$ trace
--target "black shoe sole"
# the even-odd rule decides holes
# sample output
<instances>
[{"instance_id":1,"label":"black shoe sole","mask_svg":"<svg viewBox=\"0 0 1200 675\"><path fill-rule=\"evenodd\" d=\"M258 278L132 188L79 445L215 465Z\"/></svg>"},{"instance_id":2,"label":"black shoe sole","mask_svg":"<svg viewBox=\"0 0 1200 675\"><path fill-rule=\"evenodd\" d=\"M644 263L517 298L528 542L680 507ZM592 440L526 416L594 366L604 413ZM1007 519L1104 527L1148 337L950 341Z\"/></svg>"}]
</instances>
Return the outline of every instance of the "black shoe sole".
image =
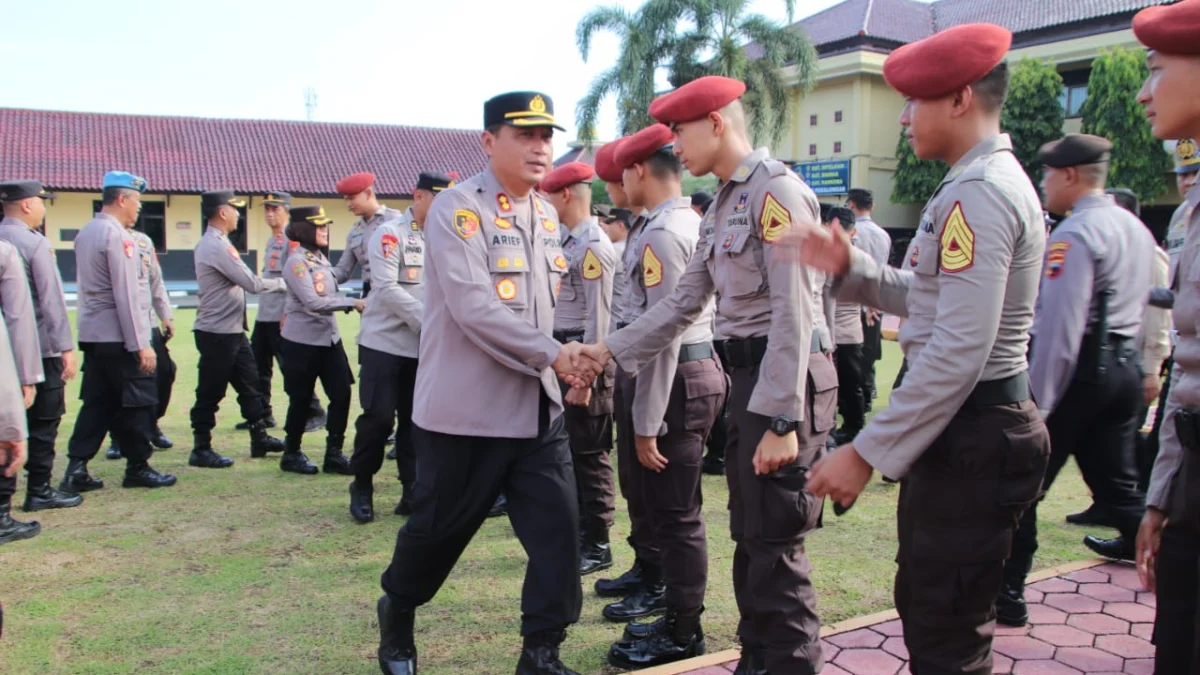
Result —
<instances>
[{"instance_id":1,"label":"black shoe sole","mask_svg":"<svg viewBox=\"0 0 1200 675\"><path fill-rule=\"evenodd\" d=\"M218 464L196 463L189 461L188 465L195 468L216 469L222 469L229 468L233 466L232 462L228 464Z\"/></svg>"},{"instance_id":2,"label":"black shoe sole","mask_svg":"<svg viewBox=\"0 0 1200 675\"><path fill-rule=\"evenodd\" d=\"M666 612L665 602L662 607L635 614L611 615L606 611L602 610L602 615L605 620L616 623L627 623L637 619L660 615Z\"/></svg>"},{"instance_id":3,"label":"black shoe sole","mask_svg":"<svg viewBox=\"0 0 1200 675\"><path fill-rule=\"evenodd\" d=\"M303 470L296 468L285 468L281 467L281 471L288 473L292 473L300 475L316 475L320 472L314 466L312 471L307 470Z\"/></svg>"},{"instance_id":4,"label":"black shoe sole","mask_svg":"<svg viewBox=\"0 0 1200 675\"><path fill-rule=\"evenodd\" d=\"M82 505L83 501L82 497L80 495L80 500L77 502L69 504L56 504L32 505L27 502L22 506L22 511L29 513L48 510L74 508Z\"/></svg>"},{"instance_id":5,"label":"black shoe sole","mask_svg":"<svg viewBox=\"0 0 1200 675\"><path fill-rule=\"evenodd\" d=\"M608 655L608 663L615 667L630 670L638 670L647 669L678 662L707 654L706 644L703 639L696 644L694 648L687 651L675 658L664 659L660 659L645 663L636 663L623 659L611 650Z\"/></svg>"},{"instance_id":6,"label":"black shoe sole","mask_svg":"<svg viewBox=\"0 0 1200 675\"><path fill-rule=\"evenodd\" d=\"M68 494L81 494L87 492L103 489L104 485L102 481L101 482L78 487L68 486L64 483L60 483L58 490Z\"/></svg>"},{"instance_id":7,"label":"black shoe sole","mask_svg":"<svg viewBox=\"0 0 1200 675\"><path fill-rule=\"evenodd\" d=\"M34 527L22 532L16 533L10 535L0 536L0 545L22 540L31 539L41 533L41 528L40 523Z\"/></svg>"}]
</instances>

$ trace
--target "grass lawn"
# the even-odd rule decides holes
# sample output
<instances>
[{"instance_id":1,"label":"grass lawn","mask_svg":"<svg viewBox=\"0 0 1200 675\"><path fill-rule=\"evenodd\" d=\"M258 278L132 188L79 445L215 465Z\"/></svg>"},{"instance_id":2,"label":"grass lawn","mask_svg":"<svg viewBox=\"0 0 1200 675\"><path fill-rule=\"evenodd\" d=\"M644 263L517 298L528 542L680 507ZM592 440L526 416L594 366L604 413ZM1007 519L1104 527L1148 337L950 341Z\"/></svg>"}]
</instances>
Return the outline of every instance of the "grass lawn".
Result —
<instances>
[{"instance_id":1,"label":"grass lawn","mask_svg":"<svg viewBox=\"0 0 1200 675\"><path fill-rule=\"evenodd\" d=\"M154 466L180 476L178 486L158 491L124 490L119 485L124 464L98 457L90 468L108 484L77 509L36 513L45 530L37 538L0 547L0 596L7 620L0 646L0 673L185 673L189 674L304 673L375 673L377 634L374 605L401 519L390 514L399 490L392 463L376 479L377 522L361 527L347 515L349 477L281 474L274 459L250 460L246 433L232 431L239 417L233 392L224 400L214 445L238 463L225 471L187 468L190 439L188 416L196 380L196 354L189 330L194 312L180 311L178 336L170 345L180 369L171 410L162 425L177 447L155 455ZM488 520L435 600L418 613L417 634L423 674L511 673L519 650L519 600L525 557L506 519ZM890 607L895 546L894 503L898 489L874 479L854 510L840 519L826 508L825 527L808 540L822 617L828 623ZM711 566L705 625L710 651L733 647L736 616L730 573L733 548L728 532L724 478L704 477ZM1059 480L1042 510L1040 567L1089 557L1080 540L1086 531L1065 525L1062 516L1087 506L1087 492L1072 463ZM605 654L621 628L599 618L603 602L590 591L594 575L585 578L584 613L564 644L564 662L584 674L606 673ZM896 343L886 343L878 377L882 407L901 360ZM617 573L632 563L625 543L629 523L621 506L613 533ZM61 428L56 480L65 465L65 448L78 407L77 380L70 385L68 415ZM358 317L340 318L353 363ZM319 463L324 433L308 436L307 452ZM276 417L282 420L286 400L277 374L274 393Z\"/></svg>"}]
</instances>

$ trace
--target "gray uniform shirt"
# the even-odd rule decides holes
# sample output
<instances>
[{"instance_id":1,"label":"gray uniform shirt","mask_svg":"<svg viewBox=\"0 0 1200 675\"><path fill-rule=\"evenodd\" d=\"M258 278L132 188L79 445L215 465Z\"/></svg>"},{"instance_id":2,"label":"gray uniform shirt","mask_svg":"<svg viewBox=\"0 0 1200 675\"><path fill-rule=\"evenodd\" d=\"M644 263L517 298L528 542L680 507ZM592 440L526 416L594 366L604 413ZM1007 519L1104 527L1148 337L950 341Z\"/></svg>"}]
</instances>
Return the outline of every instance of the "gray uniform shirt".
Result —
<instances>
[{"instance_id":1,"label":"gray uniform shirt","mask_svg":"<svg viewBox=\"0 0 1200 675\"><path fill-rule=\"evenodd\" d=\"M0 441L17 442L27 440L27 417L23 399L23 393L16 366L12 344L7 331L0 331ZM0 310L0 317L4 314Z\"/></svg>"},{"instance_id":2,"label":"gray uniform shirt","mask_svg":"<svg viewBox=\"0 0 1200 675\"><path fill-rule=\"evenodd\" d=\"M748 407L751 412L769 417L783 416L797 421L805 420L808 363L812 347L814 309L812 279L805 266L797 265L789 251L778 251L774 243L790 229L792 221L819 223L819 205L813 191L783 163L769 159L766 148L750 153L719 191L704 220L714 229L702 239L673 295L651 309L638 323L610 336L605 342L626 372L635 372L706 312L715 292L717 320L722 335L730 341L767 336L768 345Z\"/></svg>"},{"instance_id":3,"label":"gray uniform shirt","mask_svg":"<svg viewBox=\"0 0 1200 675\"><path fill-rule=\"evenodd\" d=\"M150 347L150 332L147 323L143 320L138 296L140 261L137 256L135 240L114 216L98 212L78 233L74 242L76 260L79 303L77 329L80 343L122 343L127 351L137 351Z\"/></svg>"},{"instance_id":4,"label":"gray uniform shirt","mask_svg":"<svg viewBox=\"0 0 1200 675\"><path fill-rule=\"evenodd\" d=\"M331 264L321 251L311 251L299 246L290 253L286 263L289 271L284 277L287 291L284 317L281 322L281 337L293 342L315 346L332 346L341 340L334 311L354 308L355 301L338 293L338 283Z\"/></svg>"},{"instance_id":5,"label":"gray uniform shirt","mask_svg":"<svg viewBox=\"0 0 1200 675\"><path fill-rule=\"evenodd\" d=\"M139 303L150 324L152 330L157 320L173 319L173 314L163 280L153 241L144 233L137 230L129 230L138 245L138 252L142 269L139 287Z\"/></svg>"},{"instance_id":6,"label":"gray uniform shirt","mask_svg":"<svg viewBox=\"0 0 1200 675\"><path fill-rule=\"evenodd\" d=\"M398 356L418 358L424 291L425 243L420 226L415 222L410 208L400 220L385 222L375 229L368 246L372 288L362 318L358 342L362 346Z\"/></svg>"},{"instance_id":7,"label":"gray uniform shirt","mask_svg":"<svg viewBox=\"0 0 1200 675\"><path fill-rule=\"evenodd\" d=\"M269 237L263 249L263 260L261 276L264 279L283 279L286 262L291 251L298 246L298 243L288 241L281 230L279 234ZM255 322L278 323L283 316L286 299L285 293L264 293L258 299L258 308Z\"/></svg>"},{"instance_id":8,"label":"gray uniform shirt","mask_svg":"<svg viewBox=\"0 0 1200 675\"><path fill-rule=\"evenodd\" d=\"M21 386L35 385L45 380L35 310L22 259L16 248L5 241L0 241L0 309L3 313Z\"/></svg>"},{"instance_id":9,"label":"gray uniform shirt","mask_svg":"<svg viewBox=\"0 0 1200 675\"><path fill-rule=\"evenodd\" d=\"M610 332L616 330L619 323L624 322L621 318L621 309L626 291L627 281L624 271L624 264L623 259L628 239L612 243L615 256L615 268L613 278L612 311Z\"/></svg>"},{"instance_id":10,"label":"gray uniform shirt","mask_svg":"<svg viewBox=\"0 0 1200 675\"><path fill-rule=\"evenodd\" d=\"M1188 225L1195 207L1186 199L1177 208L1172 215L1166 235L1165 248L1169 257L1170 277L1172 285L1174 283L1179 257L1183 249L1189 229Z\"/></svg>"},{"instance_id":11,"label":"gray uniform shirt","mask_svg":"<svg viewBox=\"0 0 1200 675\"><path fill-rule=\"evenodd\" d=\"M1070 216L1053 231L1047 245L1045 266L1034 324L1035 339L1030 360L1030 375L1033 395L1043 416L1047 417L1056 407L1073 379L1083 338L1098 327L1101 291L1112 291L1108 301L1108 333L1136 339L1141 335L1147 296L1153 283L1153 263L1156 246L1148 230L1136 217L1116 204L1112 197L1104 194L1093 194L1083 198L1076 203Z\"/></svg>"},{"instance_id":12,"label":"gray uniform shirt","mask_svg":"<svg viewBox=\"0 0 1200 675\"><path fill-rule=\"evenodd\" d=\"M878 412L853 443L861 456L885 475L900 479L949 424L978 382L996 380L1020 374L1027 369L1026 354L1044 253L1046 233L1039 196L1013 154L1010 138L1002 133L980 143L954 165L924 209L917 233L906 251L902 270L878 266L866 253L852 249L850 273L835 285L839 300L842 296L906 319L898 336L910 367L902 387L893 391L888 407Z\"/></svg>"},{"instance_id":13,"label":"gray uniform shirt","mask_svg":"<svg viewBox=\"0 0 1200 675\"><path fill-rule=\"evenodd\" d=\"M370 261L368 246L375 229L382 223L399 219L401 215L400 211L381 204L379 209L372 217L365 219L361 218L357 220L348 233L346 246L341 255L334 271L337 283L345 283L354 273L356 266L361 265L363 269L362 276L363 280L371 279Z\"/></svg>"},{"instance_id":14,"label":"gray uniform shirt","mask_svg":"<svg viewBox=\"0 0 1200 675\"><path fill-rule=\"evenodd\" d=\"M424 227L427 247L425 274L426 298L412 421L423 429L441 433L494 438L537 438L541 396L549 398L551 420L562 414L560 387L551 366L562 346L551 337L556 300L555 293L566 271L555 262L562 256L559 224L551 206L535 194L518 201L505 193L490 169L440 193L432 204Z\"/></svg>"},{"instance_id":15,"label":"gray uniform shirt","mask_svg":"<svg viewBox=\"0 0 1200 675\"><path fill-rule=\"evenodd\" d=\"M24 222L14 218L0 219L0 240L10 242L21 256L33 303L42 358L59 357L63 352L75 349L74 340L61 278L53 250L48 241L41 233L28 227Z\"/></svg>"},{"instance_id":16,"label":"gray uniform shirt","mask_svg":"<svg viewBox=\"0 0 1200 675\"><path fill-rule=\"evenodd\" d=\"M859 240L858 244L880 267L888 265L892 241L889 234L868 216L861 216L856 219L856 229Z\"/></svg>"},{"instance_id":17,"label":"gray uniform shirt","mask_svg":"<svg viewBox=\"0 0 1200 675\"><path fill-rule=\"evenodd\" d=\"M616 255L613 245L593 217L576 226L573 232L563 226L559 228L564 232L563 251L568 271L558 294L555 316L555 330L570 333L582 333L586 344L593 344L607 336L612 325L612 302Z\"/></svg>"},{"instance_id":18,"label":"gray uniform shirt","mask_svg":"<svg viewBox=\"0 0 1200 675\"><path fill-rule=\"evenodd\" d=\"M247 267L226 235L217 228L209 226L194 252L194 264L199 289L198 296L199 302L194 330L220 334L242 333L246 327L246 305L245 294L281 293L286 289L281 279L262 279Z\"/></svg>"},{"instance_id":19,"label":"gray uniform shirt","mask_svg":"<svg viewBox=\"0 0 1200 675\"><path fill-rule=\"evenodd\" d=\"M1183 450L1176 432L1174 416L1181 408L1200 409L1200 224L1200 182L1187 191L1186 202L1191 215L1187 223L1185 244L1178 258L1177 292L1173 312L1178 337L1173 358L1174 362L1165 414L1160 433L1160 451L1153 467L1146 499L1147 505L1165 511L1169 509L1176 477L1183 463ZM1194 453L1189 466L1190 471L1197 470Z\"/></svg>"},{"instance_id":20,"label":"gray uniform shirt","mask_svg":"<svg viewBox=\"0 0 1200 675\"><path fill-rule=\"evenodd\" d=\"M837 345L849 345L862 344L864 340L862 324L862 305L848 300L836 301L834 313L834 337ZM864 239L869 240L870 234L865 237L861 233L857 232L851 237L852 245L874 257L864 243Z\"/></svg>"},{"instance_id":21,"label":"gray uniform shirt","mask_svg":"<svg viewBox=\"0 0 1200 675\"><path fill-rule=\"evenodd\" d=\"M630 281L632 277L631 269L637 264L639 252L638 240L647 222L646 214L644 213L635 217L630 227L621 256L618 263L620 272L620 279L618 284L614 284L614 314L617 318L618 323L628 324L632 322L631 313L631 304ZM621 292L619 296L616 295L616 289L619 284Z\"/></svg>"}]
</instances>

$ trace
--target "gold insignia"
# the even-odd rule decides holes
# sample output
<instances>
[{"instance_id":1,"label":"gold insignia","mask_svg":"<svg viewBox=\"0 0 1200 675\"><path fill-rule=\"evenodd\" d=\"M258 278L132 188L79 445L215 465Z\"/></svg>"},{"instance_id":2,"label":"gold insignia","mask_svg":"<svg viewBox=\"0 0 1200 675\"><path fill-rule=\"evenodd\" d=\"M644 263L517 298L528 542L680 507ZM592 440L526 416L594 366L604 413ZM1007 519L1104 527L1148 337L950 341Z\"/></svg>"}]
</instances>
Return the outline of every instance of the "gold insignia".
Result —
<instances>
[{"instance_id":1,"label":"gold insignia","mask_svg":"<svg viewBox=\"0 0 1200 675\"><path fill-rule=\"evenodd\" d=\"M497 259L497 267L501 269L505 269L509 268L510 264L510 259L505 257Z\"/></svg>"},{"instance_id":2,"label":"gold insignia","mask_svg":"<svg viewBox=\"0 0 1200 675\"><path fill-rule=\"evenodd\" d=\"M407 268L406 273L408 280L416 280L419 275L419 268Z\"/></svg>"},{"instance_id":3,"label":"gold insignia","mask_svg":"<svg viewBox=\"0 0 1200 675\"><path fill-rule=\"evenodd\" d=\"M313 276L314 280L319 281L323 281L325 277L325 273L322 271L316 271Z\"/></svg>"},{"instance_id":4,"label":"gold insignia","mask_svg":"<svg viewBox=\"0 0 1200 675\"><path fill-rule=\"evenodd\" d=\"M1065 268L1066 254L1070 247L1070 242L1053 242L1048 248L1045 276L1049 279L1055 279L1062 275Z\"/></svg>"},{"instance_id":5,"label":"gold insignia","mask_svg":"<svg viewBox=\"0 0 1200 675\"><path fill-rule=\"evenodd\" d=\"M962 209L961 202L956 202L949 215L944 226L940 242L941 252L941 271L948 273L956 273L968 269L973 265L975 236L966 220Z\"/></svg>"},{"instance_id":6,"label":"gold insignia","mask_svg":"<svg viewBox=\"0 0 1200 675\"><path fill-rule=\"evenodd\" d=\"M547 219L543 219L542 224L543 228L548 232L556 232L557 226L553 220Z\"/></svg>"},{"instance_id":7,"label":"gold insignia","mask_svg":"<svg viewBox=\"0 0 1200 675\"><path fill-rule=\"evenodd\" d=\"M585 280L595 280L601 278L603 273L603 269L599 258L595 255L591 249L587 249L582 264L582 275Z\"/></svg>"},{"instance_id":8,"label":"gold insignia","mask_svg":"<svg viewBox=\"0 0 1200 675\"><path fill-rule=\"evenodd\" d=\"M1200 157L1198 153L1197 143L1192 139L1183 139L1178 141L1176 148L1176 165L1185 166L1200 163Z\"/></svg>"},{"instance_id":9,"label":"gold insignia","mask_svg":"<svg viewBox=\"0 0 1200 675\"><path fill-rule=\"evenodd\" d=\"M545 113L546 109L546 105L543 96L537 95L529 102L529 111L536 113Z\"/></svg>"},{"instance_id":10,"label":"gold insignia","mask_svg":"<svg viewBox=\"0 0 1200 675\"><path fill-rule=\"evenodd\" d=\"M544 215L545 213L544 207L540 199L535 198L534 201L535 209L539 215Z\"/></svg>"},{"instance_id":11,"label":"gold insignia","mask_svg":"<svg viewBox=\"0 0 1200 675\"><path fill-rule=\"evenodd\" d=\"M496 285L497 294L500 299L505 301L514 299L517 294L517 287L515 282L511 279L506 278L499 281Z\"/></svg>"},{"instance_id":12,"label":"gold insignia","mask_svg":"<svg viewBox=\"0 0 1200 675\"><path fill-rule=\"evenodd\" d=\"M525 265L524 260L521 258L515 258L514 261L514 267L517 268L523 268Z\"/></svg>"},{"instance_id":13,"label":"gold insignia","mask_svg":"<svg viewBox=\"0 0 1200 675\"><path fill-rule=\"evenodd\" d=\"M568 265L564 256L560 254L561 255L556 256L553 262L555 267L560 270L566 270Z\"/></svg>"},{"instance_id":14,"label":"gold insignia","mask_svg":"<svg viewBox=\"0 0 1200 675\"><path fill-rule=\"evenodd\" d=\"M783 206L769 191L765 198L760 219L763 240L768 243L772 243L778 240L791 226L791 218L790 211Z\"/></svg>"},{"instance_id":15,"label":"gold insignia","mask_svg":"<svg viewBox=\"0 0 1200 675\"><path fill-rule=\"evenodd\" d=\"M480 223L478 215L472 211L460 209L455 211L454 216L454 225L456 230L463 239L469 239L479 232Z\"/></svg>"},{"instance_id":16,"label":"gold insignia","mask_svg":"<svg viewBox=\"0 0 1200 675\"><path fill-rule=\"evenodd\" d=\"M502 229L509 229L513 226L511 222L498 216L494 220L494 224L498 227Z\"/></svg>"},{"instance_id":17,"label":"gold insignia","mask_svg":"<svg viewBox=\"0 0 1200 675\"><path fill-rule=\"evenodd\" d=\"M644 250L642 260L644 286L648 288L654 287L662 283L663 279L663 264L648 244Z\"/></svg>"},{"instance_id":18,"label":"gold insignia","mask_svg":"<svg viewBox=\"0 0 1200 675\"><path fill-rule=\"evenodd\" d=\"M745 180L750 174L750 169L745 166L739 166L735 171L733 175L733 179L740 181Z\"/></svg>"}]
</instances>

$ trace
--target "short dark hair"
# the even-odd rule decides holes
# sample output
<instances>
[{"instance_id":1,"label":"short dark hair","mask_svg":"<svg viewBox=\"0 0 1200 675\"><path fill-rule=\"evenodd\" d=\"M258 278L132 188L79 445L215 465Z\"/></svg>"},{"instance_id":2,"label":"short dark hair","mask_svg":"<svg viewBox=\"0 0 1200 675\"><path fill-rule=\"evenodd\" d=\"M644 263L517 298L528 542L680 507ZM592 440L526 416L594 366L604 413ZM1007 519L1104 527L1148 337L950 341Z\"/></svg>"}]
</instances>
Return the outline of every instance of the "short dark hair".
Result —
<instances>
[{"instance_id":1,"label":"short dark hair","mask_svg":"<svg viewBox=\"0 0 1200 675\"><path fill-rule=\"evenodd\" d=\"M874 203L872 191L862 188L852 188L848 194L848 202L859 209L864 210L872 210Z\"/></svg>"},{"instance_id":2,"label":"short dark hair","mask_svg":"<svg viewBox=\"0 0 1200 675\"><path fill-rule=\"evenodd\" d=\"M628 229L631 225L633 218L632 210L621 208L612 208L606 218L606 222L620 222Z\"/></svg>"},{"instance_id":3,"label":"short dark hair","mask_svg":"<svg viewBox=\"0 0 1200 675\"><path fill-rule=\"evenodd\" d=\"M115 204L116 202L122 195L133 192L131 189L122 187L110 186L103 189L102 196L102 205L107 206Z\"/></svg>"},{"instance_id":4,"label":"short dark hair","mask_svg":"<svg viewBox=\"0 0 1200 675\"><path fill-rule=\"evenodd\" d=\"M840 206L833 206L828 211L825 221L831 223L835 220L839 220L843 229L848 231L854 227L856 220L856 216L849 208Z\"/></svg>"},{"instance_id":5,"label":"short dark hair","mask_svg":"<svg viewBox=\"0 0 1200 675\"><path fill-rule=\"evenodd\" d=\"M1136 216L1140 217L1140 202L1137 196L1131 189L1125 188L1107 188L1106 193L1112 196L1118 205Z\"/></svg>"},{"instance_id":6,"label":"short dark hair","mask_svg":"<svg viewBox=\"0 0 1200 675\"><path fill-rule=\"evenodd\" d=\"M644 162L652 176L660 180L665 180L682 177L682 165L680 159L670 150L659 150L654 153Z\"/></svg>"},{"instance_id":7,"label":"short dark hair","mask_svg":"<svg viewBox=\"0 0 1200 675\"><path fill-rule=\"evenodd\" d=\"M1002 109L1007 97L1010 75L1008 66L1006 62L1001 62L982 78L972 85L975 95L980 98L981 102L989 111L994 112Z\"/></svg>"}]
</instances>

